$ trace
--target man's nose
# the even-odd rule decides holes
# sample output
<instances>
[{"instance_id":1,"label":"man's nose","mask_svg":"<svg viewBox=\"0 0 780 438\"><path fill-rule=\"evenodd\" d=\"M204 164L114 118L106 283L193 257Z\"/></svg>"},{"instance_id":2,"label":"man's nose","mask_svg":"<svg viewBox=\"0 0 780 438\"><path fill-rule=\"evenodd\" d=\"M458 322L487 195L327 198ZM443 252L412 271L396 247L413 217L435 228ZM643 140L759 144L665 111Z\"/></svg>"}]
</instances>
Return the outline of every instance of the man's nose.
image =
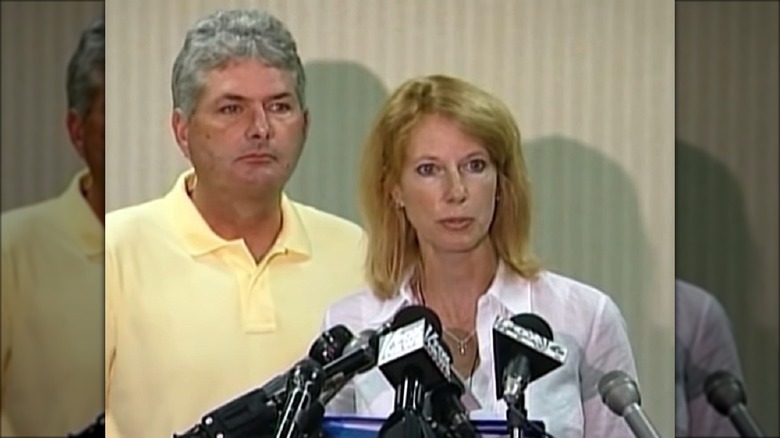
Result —
<instances>
[{"instance_id":1,"label":"man's nose","mask_svg":"<svg viewBox=\"0 0 780 438\"><path fill-rule=\"evenodd\" d=\"M251 138L266 140L271 137L271 126L266 111L261 107L253 110L252 114L252 118L249 129L248 136Z\"/></svg>"}]
</instances>

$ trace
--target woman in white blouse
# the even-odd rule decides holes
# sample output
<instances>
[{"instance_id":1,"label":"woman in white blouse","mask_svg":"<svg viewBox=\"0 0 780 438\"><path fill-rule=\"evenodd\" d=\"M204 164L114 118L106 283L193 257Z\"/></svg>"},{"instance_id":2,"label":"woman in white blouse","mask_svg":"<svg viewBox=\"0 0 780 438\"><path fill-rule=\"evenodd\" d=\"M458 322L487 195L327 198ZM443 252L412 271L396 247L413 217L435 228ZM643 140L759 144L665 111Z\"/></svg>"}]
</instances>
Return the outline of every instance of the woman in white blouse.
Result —
<instances>
[{"instance_id":1,"label":"woman in white blouse","mask_svg":"<svg viewBox=\"0 0 780 438\"><path fill-rule=\"evenodd\" d=\"M361 205L368 239L366 267L369 286L331 306L325 317L325 327L342 323L355 332L382 325L404 306L415 304L429 307L441 318L444 340L452 351L454 366L481 406L471 418L505 418L505 402L496 400L491 328L496 317L532 312L549 322L556 341L568 347L568 357L562 366L530 384L525 393L529 419L544 421L548 433L556 437L632 437L624 421L601 403L596 384L602 375L617 368L636 378L635 366L623 318L613 300L595 288L541 269L530 253L530 186L521 151L520 132L509 110L499 99L464 81L444 76L427 76L406 81L384 104L365 144L360 183ZM385 418L393 412L394 391L378 369L358 376L327 406L331 413L355 413Z\"/></svg>"}]
</instances>

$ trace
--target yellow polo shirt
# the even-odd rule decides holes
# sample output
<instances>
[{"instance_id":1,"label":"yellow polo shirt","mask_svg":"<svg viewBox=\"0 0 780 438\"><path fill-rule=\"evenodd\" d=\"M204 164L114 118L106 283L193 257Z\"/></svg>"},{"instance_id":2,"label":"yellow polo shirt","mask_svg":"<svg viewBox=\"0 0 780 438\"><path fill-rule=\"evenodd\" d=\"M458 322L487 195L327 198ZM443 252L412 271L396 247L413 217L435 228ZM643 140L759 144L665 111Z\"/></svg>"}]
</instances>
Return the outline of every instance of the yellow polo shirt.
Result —
<instances>
[{"instance_id":1,"label":"yellow polo shirt","mask_svg":"<svg viewBox=\"0 0 780 438\"><path fill-rule=\"evenodd\" d=\"M282 198L283 229L266 257L257 265L242 240L227 241L216 235L202 218L185 190L195 177L190 170L182 175L166 197L106 215L106 415L113 424L107 436L170 438L196 424L203 415L240 394L261 385L307 354L310 345L317 336L326 307L363 284L363 232L358 226L340 218Z\"/></svg>"},{"instance_id":2,"label":"yellow polo shirt","mask_svg":"<svg viewBox=\"0 0 780 438\"><path fill-rule=\"evenodd\" d=\"M82 195L81 186L87 176L87 172L80 172L61 196L41 203L4 213L2 217L2 338L1 346L2 372L0 403L3 417L2 436L61 436L81 430L90 424L104 408L103 369L104 324L103 267L103 227Z\"/></svg>"}]
</instances>

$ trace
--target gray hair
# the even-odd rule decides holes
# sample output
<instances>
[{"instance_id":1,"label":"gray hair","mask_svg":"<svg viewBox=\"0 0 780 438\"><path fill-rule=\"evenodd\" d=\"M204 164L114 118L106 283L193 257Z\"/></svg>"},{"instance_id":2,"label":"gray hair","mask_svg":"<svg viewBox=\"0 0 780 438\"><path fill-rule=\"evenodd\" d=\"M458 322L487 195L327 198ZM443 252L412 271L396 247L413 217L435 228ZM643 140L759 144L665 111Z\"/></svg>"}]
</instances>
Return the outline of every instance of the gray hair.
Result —
<instances>
[{"instance_id":1,"label":"gray hair","mask_svg":"<svg viewBox=\"0 0 780 438\"><path fill-rule=\"evenodd\" d=\"M67 71L66 87L68 108L77 111L80 116L84 117L90 109L91 100L103 77L105 62L105 41L104 18L100 17L94 21L82 32L79 43L68 64Z\"/></svg>"},{"instance_id":2,"label":"gray hair","mask_svg":"<svg viewBox=\"0 0 780 438\"><path fill-rule=\"evenodd\" d=\"M187 33L183 46L174 63L171 82L173 101L173 107L182 110L187 117L191 116L205 81L205 75L210 71L238 58L252 58L276 68L290 72L294 75L296 86L295 93L301 106L305 108L305 75L295 42L290 32L280 20L265 12L253 10L231 10L218 12L202 19Z\"/></svg>"}]
</instances>

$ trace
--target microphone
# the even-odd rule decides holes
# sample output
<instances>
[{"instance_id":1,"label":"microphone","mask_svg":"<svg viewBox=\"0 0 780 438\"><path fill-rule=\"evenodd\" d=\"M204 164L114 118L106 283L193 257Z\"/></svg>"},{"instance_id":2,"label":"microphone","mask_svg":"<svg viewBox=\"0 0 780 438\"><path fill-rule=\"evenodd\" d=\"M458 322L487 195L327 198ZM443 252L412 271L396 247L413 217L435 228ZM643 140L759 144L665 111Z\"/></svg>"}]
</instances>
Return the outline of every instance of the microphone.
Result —
<instances>
[{"instance_id":1,"label":"microphone","mask_svg":"<svg viewBox=\"0 0 780 438\"><path fill-rule=\"evenodd\" d=\"M312 344L308 353L308 357L321 365L325 365L334 361L339 358L354 339L353 335L346 326L340 324L330 328L322 333Z\"/></svg>"},{"instance_id":2,"label":"microphone","mask_svg":"<svg viewBox=\"0 0 780 438\"><path fill-rule=\"evenodd\" d=\"M442 328L439 318L430 309L420 306L408 306L397 313L391 325L395 330L380 338L378 365L388 382L395 387L395 409L385 422L379 432L379 437L391 437L400 436L409 438L435 436L432 427L423 419L422 406L424 392L449 381L451 377L450 364L452 360L443 348L439 339Z\"/></svg>"},{"instance_id":3,"label":"microphone","mask_svg":"<svg viewBox=\"0 0 780 438\"><path fill-rule=\"evenodd\" d=\"M302 436L301 428L298 423L298 418L299 414L309 408L312 403L312 398L318 397L324 380L322 366L313 360L304 360L295 366L291 372L288 382L288 387L287 391L288 395L282 418L277 427L276 438L289 438Z\"/></svg>"},{"instance_id":4,"label":"microphone","mask_svg":"<svg viewBox=\"0 0 780 438\"><path fill-rule=\"evenodd\" d=\"M513 436L522 436L526 426L534 429L543 434L547 434L535 422L528 422L524 392L528 384L562 365L565 360L567 352L565 347L552 341L552 331L547 321L534 314L527 313L515 315L510 319L500 317L494 322L493 330L494 369L496 381L496 398L505 400L507 408L506 416L509 433Z\"/></svg>"},{"instance_id":5,"label":"microphone","mask_svg":"<svg viewBox=\"0 0 780 438\"><path fill-rule=\"evenodd\" d=\"M738 432L742 437L763 437L763 434L747 409L747 403L745 393L742 385L738 379L730 373L726 371L716 371L707 377L704 384L704 389L708 401L721 415L729 417L732 423Z\"/></svg>"},{"instance_id":6,"label":"microphone","mask_svg":"<svg viewBox=\"0 0 780 438\"><path fill-rule=\"evenodd\" d=\"M493 327L493 342L495 361L494 365L495 377L501 381L501 385L496 384L496 398L512 403L519 398L529 383L543 376L562 365L568 352L565 347L552 341L552 331L548 323L544 319L534 314L527 313L515 315L510 319L497 317Z\"/></svg>"},{"instance_id":7,"label":"microphone","mask_svg":"<svg viewBox=\"0 0 780 438\"><path fill-rule=\"evenodd\" d=\"M368 371L377 365L380 338L388 333L392 328L392 323L388 322L375 330L368 329L362 332L346 345L341 356L332 362L325 364L323 371L327 380L327 384L323 392L329 394L328 401L350 380L356 375Z\"/></svg>"},{"instance_id":8,"label":"microphone","mask_svg":"<svg viewBox=\"0 0 780 438\"><path fill-rule=\"evenodd\" d=\"M318 427L324 417L325 407L343 388L346 384L358 374L364 373L376 366L378 357L379 339L391 330L392 321L384 324L375 330L370 329L364 330L348 343L340 357L324 366L323 371L326 380L324 384L319 397L306 411L302 412L299 418L304 432L311 433Z\"/></svg>"},{"instance_id":9,"label":"microphone","mask_svg":"<svg viewBox=\"0 0 780 438\"><path fill-rule=\"evenodd\" d=\"M444 425L450 433L457 437L467 438L479 436L468 416L467 410L461 401L461 397L465 391L463 383L456 373L452 373L449 380L433 388L430 395L431 416L435 422ZM441 345L445 352L451 357L451 353L447 344L443 343Z\"/></svg>"},{"instance_id":10,"label":"microphone","mask_svg":"<svg viewBox=\"0 0 780 438\"><path fill-rule=\"evenodd\" d=\"M208 438L225 437L251 435L272 434L278 418L279 412L287 401L288 381L291 371L276 376L261 387L250 391L217 408L203 417L200 423L182 435L174 435L174 437L187 438L203 437ZM298 364L310 360L322 365L339 356L353 337L350 331L344 325L337 325L322 333L313 343L309 351L309 358L301 360Z\"/></svg>"},{"instance_id":11,"label":"microphone","mask_svg":"<svg viewBox=\"0 0 780 438\"><path fill-rule=\"evenodd\" d=\"M623 371L616 370L608 373L601 378L598 383L598 390L602 398L603 403L607 405L612 412L625 419L634 434L638 438L660 438L658 433L651 423L641 407L641 400L637 385L634 380Z\"/></svg>"}]
</instances>

